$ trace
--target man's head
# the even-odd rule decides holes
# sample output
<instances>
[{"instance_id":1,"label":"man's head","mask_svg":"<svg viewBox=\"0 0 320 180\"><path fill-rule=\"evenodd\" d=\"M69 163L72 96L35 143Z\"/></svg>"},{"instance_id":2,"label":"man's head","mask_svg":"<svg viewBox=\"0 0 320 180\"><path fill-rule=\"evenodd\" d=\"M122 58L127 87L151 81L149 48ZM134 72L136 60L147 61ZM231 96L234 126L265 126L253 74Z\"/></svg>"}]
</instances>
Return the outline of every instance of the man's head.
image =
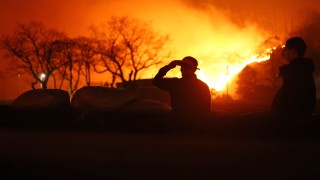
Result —
<instances>
[{"instance_id":1,"label":"man's head","mask_svg":"<svg viewBox=\"0 0 320 180\"><path fill-rule=\"evenodd\" d=\"M186 76L190 74L194 74L195 72L198 68L197 69L198 63L198 61L194 58L190 56L187 56L182 59L181 68L181 70L182 76Z\"/></svg>"},{"instance_id":2,"label":"man's head","mask_svg":"<svg viewBox=\"0 0 320 180\"><path fill-rule=\"evenodd\" d=\"M289 62L295 58L299 57L303 57L306 51L307 47L307 46L304 40L300 37L295 37L288 39L286 42L285 48L283 50L282 54L283 58L289 61Z\"/></svg>"}]
</instances>

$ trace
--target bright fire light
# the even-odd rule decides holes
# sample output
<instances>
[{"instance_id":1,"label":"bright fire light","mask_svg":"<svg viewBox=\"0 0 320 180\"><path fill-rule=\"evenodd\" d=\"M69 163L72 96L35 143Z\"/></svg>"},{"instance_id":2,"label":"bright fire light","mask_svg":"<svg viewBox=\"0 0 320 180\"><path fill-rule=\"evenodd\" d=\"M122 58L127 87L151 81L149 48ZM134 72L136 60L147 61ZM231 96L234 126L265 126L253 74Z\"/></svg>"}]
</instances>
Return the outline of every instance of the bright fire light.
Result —
<instances>
[{"instance_id":1,"label":"bright fire light","mask_svg":"<svg viewBox=\"0 0 320 180\"><path fill-rule=\"evenodd\" d=\"M200 70L196 71L197 77L206 83L210 88L214 89L219 92L225 90L228 84L232 86L231 81L248 65L255 62L262 62L270 59L270 55L272 51L276 49L276 47L266 49L263 53L254 53L250 51L242 53L240 56L239 53L233 53L227 54L221 57L213 57L206 59L202 60L198 60ZM167 73L166 77L170 78L171 77L181 77L180 67L175 69L171 70ZM159 69L154 69L144 73L148 77L153 77L158 70Z\"/></svg>"},{"instance_id":2,"label":"bright fire light","mask_svg":"<svg viewBox=\"0 0 320 180\"><path fill-rule=\"evenodd\" d=\"M219 72L217 77L217 73L210 71L210 69L205 68L204 67L202 72L202 70L197 72L197 77L206 83L207 83L210 88L213 88L218 91L222 91L226 86L228 82L240 72L245 66L254 62L261 62L270 59L270 55L266 55L262 57L258 57L257 55L253 55L247 59L246 59L244 63L234 63L226 64L225 69L221 69L220 74Z\"/></svg>"}]
</instances>

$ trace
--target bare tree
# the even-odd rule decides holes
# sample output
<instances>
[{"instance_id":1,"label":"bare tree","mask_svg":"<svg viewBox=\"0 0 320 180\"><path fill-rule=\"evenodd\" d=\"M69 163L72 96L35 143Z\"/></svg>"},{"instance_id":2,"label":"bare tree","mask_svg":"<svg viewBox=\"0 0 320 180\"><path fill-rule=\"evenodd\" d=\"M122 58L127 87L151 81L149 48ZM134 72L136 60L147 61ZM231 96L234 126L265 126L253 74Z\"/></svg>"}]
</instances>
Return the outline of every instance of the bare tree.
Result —
<instances>
[{"instance_id":1,"label":"bare tree","mask_svg":"<svg viewBox=\"0 0 320 180\"><path fill-rule=\"evenodd\" d=\"M57 57L64 65L59 68L53 76L56 82L56 76L61 78L59 88L61 88L65 81L67 81L69 89L70 94L73 95L74 91L77 90L82 76L85 78L86 85L90 87L91 79L91 75L96 58L97 54L96 47L97 45L94 40L86 37L80 37L72 39L68 38L54 42L55 51L57 52Z\"/></svg>"},{"instance_id":2,"label":"bare tree","mask_svg":"<svg viewBox=\"0 0 320 180\"><path fill-rule=\"evenodd\" d=\"M79 67L81 74L85 77L86 85L89 86L90 86L91 82L91 73L94 68L94 66L96 63L98 57L97 48L97 41L93 40L95 39L84 37L79 37L75 39L76 43L77 52L78 62Z\"/></svg>"},{"instance_id":3,"label":"bare tree","mask_svg":"<svg viewBox=\"0 0 320 180\"><path fill-rule=\"evenodd\" d=\"M99 63L95 65L95 70L100 73L107 72L111 73L111 86L113 86L116 81L126 82L136 80L140 78L143 71L153 66L161 63L164 59L169 57L170 53L164 48L169 39L168 35L163 36L153 31L151 27L150 23L141 22L141 21L127 17L112 17L108 22L99 28L93 26L92 31L95 37L100 40L98 48L100 54Z\"/></svg>"},{"instance_id":4,"label":"bare tree","mask_svg":"<svg viewBox=\"0 0 320 180\"><path fill-rule=\"evenodd\" d=\"M1 41L1 46L5 51L7 56L11 57L12 59L17 60L14 68L20 69L31 75L34 79L31 85L34 90L35 86L38 82L42 84L42 88L46 89L48 80L55 70L59 69L63 64L59 59L55 58L54 43L52 43L56 41L65 38L65 34L54 29L47 29L43 24L36 22L32 22L27 24L18 24L12 36L6 35L2 36Z\"/></svg>"},{"instance_id":5,"label":"bare tree","mask_svg":"<svg viewBox=\"0 0 320 180\"><path fill-rule=\"evenodd\" d=\"M60 67L56 73L57 75L61 77L60 87L58 88L61 88L64 81L65 80L67 81L70 95L73 95L75 90L77 90L80 81L81 69L80 69L82 61L79 58L79 52L77 48L77 41L74 39L67 38L65 39L54 42L55 49L57 53L57 58L62 62L63 66Z\"/></svg>"}]
</instances>

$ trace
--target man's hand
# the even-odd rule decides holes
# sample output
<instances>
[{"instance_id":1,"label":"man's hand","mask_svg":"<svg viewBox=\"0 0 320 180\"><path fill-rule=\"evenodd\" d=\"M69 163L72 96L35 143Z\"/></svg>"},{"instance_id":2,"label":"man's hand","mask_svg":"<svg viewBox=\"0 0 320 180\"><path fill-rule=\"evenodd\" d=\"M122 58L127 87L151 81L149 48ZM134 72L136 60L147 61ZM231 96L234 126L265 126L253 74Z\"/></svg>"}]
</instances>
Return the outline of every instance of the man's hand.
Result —
<instances>
[{"instance_id":1,"label":"man's hand","mask_svg":"<svg viewBox=\"0 0 320 180\"><path fill-rule=\"evenodd\" d=\"M180 60L175 60L171 61L168 65L170 68L171 69L175 68L177 65L181 65L182 61Z\"/></svg>"}]
</instances>

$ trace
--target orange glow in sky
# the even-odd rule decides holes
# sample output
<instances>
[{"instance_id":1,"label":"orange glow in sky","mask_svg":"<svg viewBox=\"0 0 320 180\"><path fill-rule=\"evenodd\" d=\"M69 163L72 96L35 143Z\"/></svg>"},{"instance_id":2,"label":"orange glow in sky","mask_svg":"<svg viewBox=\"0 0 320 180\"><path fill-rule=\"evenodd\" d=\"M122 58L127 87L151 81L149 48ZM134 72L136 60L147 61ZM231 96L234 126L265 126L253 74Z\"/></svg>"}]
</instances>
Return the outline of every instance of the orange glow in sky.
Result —
<instances>
[{"instance_id":1,"label":"orange glow in sky","mask_svg":"<svg viewBox=\"0 0 320 180\"><path fill-rule=\"evenodd\" d=\"M151 21L154 30L162 34L167 34L172 38L167 47L172 50L172 56L164 64L176 59L181 59L186 56L193 56L198 60L200 69L197 73L198 77L217 90L223 90L229 80L244 68L248 63L263 61L269 59L266 48L266 55L257 54L257 49L266 38L276 35L280 35L299 25L303 20L302 14L297 12L316 8L320 11L320 1L316 0L286 0L280 1L276 0L264 1L240 0L236 1L232 0L205 0L201 1L193 0L89 0L82 1L76 0L46 0L42 1L34 0L13 0L0 2L0 34L12 32L16 22L26 23L32 21L40 21L48 27L64 31L71 36L89 35L88 26L93 25L98 25L108 20L109 16L128 16L145 21ZM140 78L152 78L161 66L151 68ZM179 76L180 72L178 68L168 73L167 77ZM106 76L95 76L94 82L101 82ZM0 61L1 69L3 74L4 61ZM13 88L8 84L6 88ZM12 73L15 78L17 73Z\"/></svg>"}]
</instances>

